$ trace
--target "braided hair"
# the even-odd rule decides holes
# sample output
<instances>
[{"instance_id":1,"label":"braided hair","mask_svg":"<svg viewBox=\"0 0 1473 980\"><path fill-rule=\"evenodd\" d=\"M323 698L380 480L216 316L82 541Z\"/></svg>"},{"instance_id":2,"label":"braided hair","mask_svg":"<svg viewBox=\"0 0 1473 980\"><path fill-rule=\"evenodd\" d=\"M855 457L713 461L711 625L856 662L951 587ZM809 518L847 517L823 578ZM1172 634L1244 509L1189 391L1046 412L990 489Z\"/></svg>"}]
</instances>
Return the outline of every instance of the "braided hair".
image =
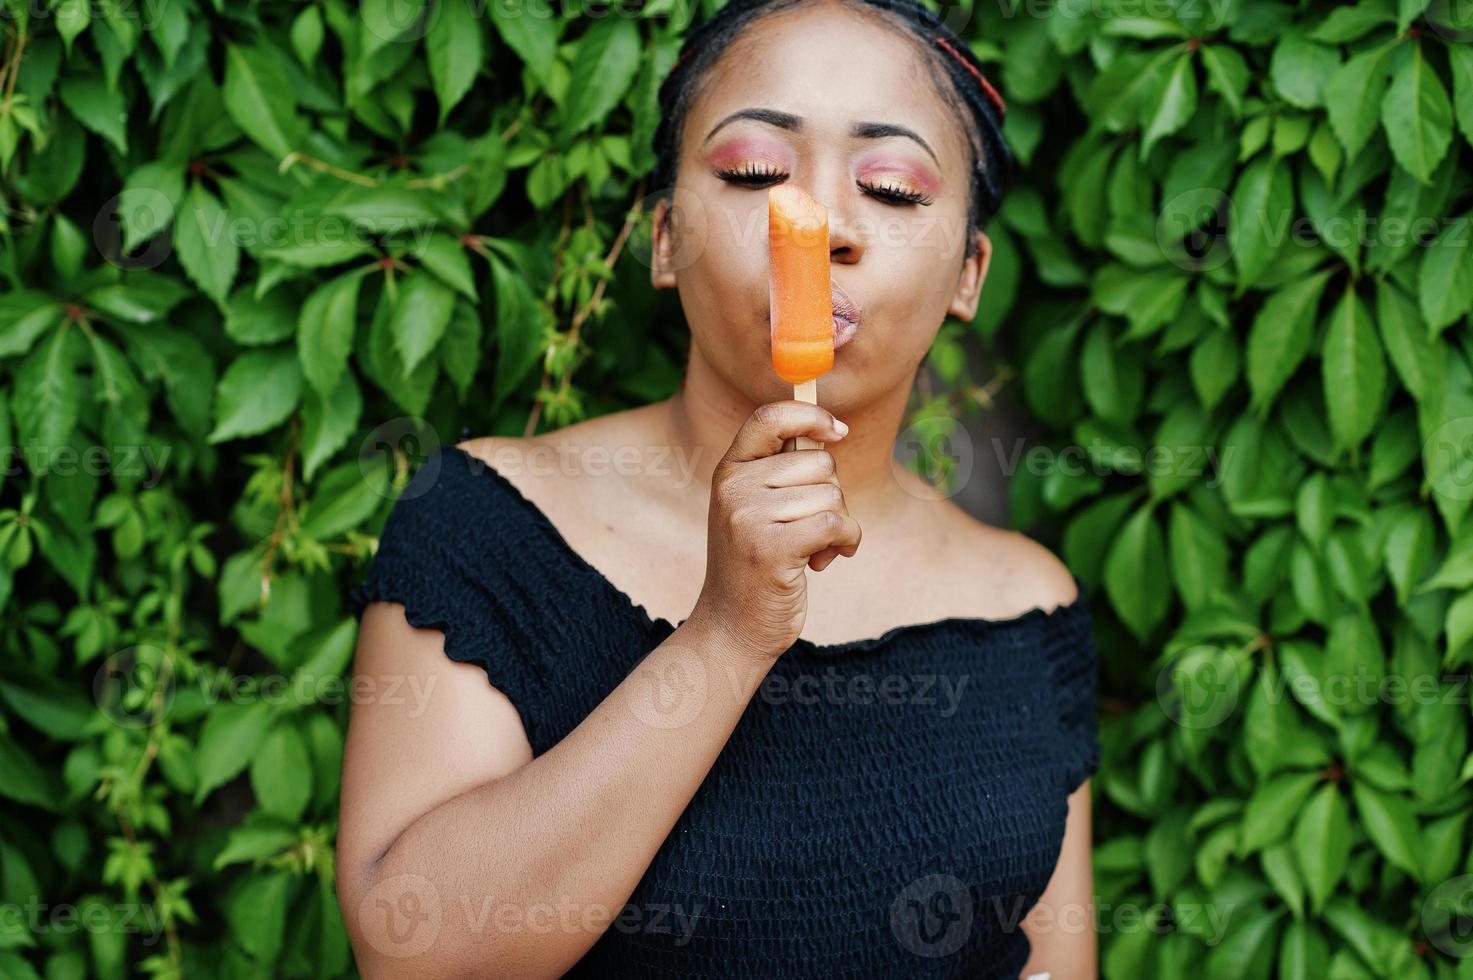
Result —
<instances>
[{"instance_id":1,"label":"braided hair","mask_svg":"<svg viewBox=\"0 0 1473 980\"><path fill-rule=\"evenodd\" d=\"M909 32L923 52L935 85L943 91L949 89L968 110L963 119L971 152L972 182L968 207L967 258L977 254L976 232L985 228L998 210L1016 162L1001 133L1006 105L985 76L973 52L938 15L914 0L839 0L859 12L870 14L889 26ZM687 112L707 83L709 70L743 30L758 18L798 7L810 0L731 0L686 35L679 57L660 87L658 97L660 116L652 141L656 160L653 175L654 186L669 196L674 185L681 136Z\"/></svg>"}]
</instances>

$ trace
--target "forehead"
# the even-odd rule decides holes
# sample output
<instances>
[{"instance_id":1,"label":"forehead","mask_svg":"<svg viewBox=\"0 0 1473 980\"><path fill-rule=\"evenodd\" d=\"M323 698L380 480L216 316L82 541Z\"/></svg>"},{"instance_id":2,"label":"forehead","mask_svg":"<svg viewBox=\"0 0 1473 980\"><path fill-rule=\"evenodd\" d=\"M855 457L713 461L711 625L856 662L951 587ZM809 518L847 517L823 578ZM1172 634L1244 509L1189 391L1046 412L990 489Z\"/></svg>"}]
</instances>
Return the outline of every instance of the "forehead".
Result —
<instances>
[{"instance_id":1,"label":"forehead","mask_svg":"<svg viewBox=\"0 0 1473 980\"><path fill-rule=\"evenodd\" d=\"M903 26L836 4L824 3L765 16L747 26L715 64L699 98L691 105L687 132L700 142L714 123L737 109L753 106L777 109L803 117L810 128L839 135L855 120L896 122L917 130L946 161L964 166L968 153L964 119L968 107L958 102L948 86L938 87L928 56L919 49L919 38Z\"/></svg>"}]
</instances>

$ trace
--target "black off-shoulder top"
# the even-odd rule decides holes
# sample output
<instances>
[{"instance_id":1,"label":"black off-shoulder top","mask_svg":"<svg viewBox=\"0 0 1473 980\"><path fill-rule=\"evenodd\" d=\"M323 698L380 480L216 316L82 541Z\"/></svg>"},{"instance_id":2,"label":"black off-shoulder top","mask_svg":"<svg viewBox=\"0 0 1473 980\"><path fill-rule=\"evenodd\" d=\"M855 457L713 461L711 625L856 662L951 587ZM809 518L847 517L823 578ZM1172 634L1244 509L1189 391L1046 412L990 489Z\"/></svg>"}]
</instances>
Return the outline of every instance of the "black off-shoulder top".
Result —
<instances>
[{"instance_id":1,"label":"black off-shoulder top","mask_svg":"<svg viewBox=\"0 0 1473 980\"><path fill-rule=\"evenodd\" d=\"M608 929L567 976L675 978L1017 978L1031 950L1020 923L1043 892L1060 854L1069 794L1097 769L1100 755L1095 712L1097 661L1082 583L1076 600L1001 620L953 618L896 627L876 637L828 645L799 639L773 666L707 776L623 908L607 910ZM534 755L543 754L580 723L678 625L651 615L573 550L546 515L497 470L455 446L431 456L392 507L367 579L350 594L357 615L372 601L400 602L410 625L442 631L448 657L478 666L518 710ZM669 712L653 697L646 712L649 724L678 727L691 699ZM690 683L723 683L696 670Z\"/></svg>"}]
</instances>

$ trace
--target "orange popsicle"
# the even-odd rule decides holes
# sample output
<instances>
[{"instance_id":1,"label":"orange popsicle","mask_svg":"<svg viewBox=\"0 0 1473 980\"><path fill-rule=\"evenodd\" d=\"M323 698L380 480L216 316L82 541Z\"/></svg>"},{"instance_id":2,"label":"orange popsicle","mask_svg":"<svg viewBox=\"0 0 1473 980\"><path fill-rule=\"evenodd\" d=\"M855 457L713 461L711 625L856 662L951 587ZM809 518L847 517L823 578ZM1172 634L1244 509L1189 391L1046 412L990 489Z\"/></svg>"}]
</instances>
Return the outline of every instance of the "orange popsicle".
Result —
<instances>
[{"instance_id":1,"label":"orange popsicle","mask_svg":"<svg viewBox=\"0 0 1473 980\"><path fill-rule=\"evenodd\" d=\"M772 364L775 372L787 382L802 386L831 369L834 362L834 323L831 291L828 217L825 207L795 184L785 183L771 187L768 194L769 216L770 284ZM812 387L794 397L813 402Z\"/></svg>"}]
</instances>

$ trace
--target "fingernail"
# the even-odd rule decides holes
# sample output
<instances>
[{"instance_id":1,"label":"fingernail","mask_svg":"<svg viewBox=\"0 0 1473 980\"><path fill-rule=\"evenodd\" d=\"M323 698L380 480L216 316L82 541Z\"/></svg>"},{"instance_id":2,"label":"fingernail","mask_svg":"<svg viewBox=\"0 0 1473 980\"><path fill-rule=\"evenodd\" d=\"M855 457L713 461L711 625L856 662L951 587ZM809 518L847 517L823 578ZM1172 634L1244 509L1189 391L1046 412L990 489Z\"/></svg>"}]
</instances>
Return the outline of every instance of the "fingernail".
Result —
<instances>
[{"instance_id":1,"label":"fingernail","mask_svg":"<svg viewBox=\"0 0 1473 980\"><path fill-rule=\"evenodd\" d=\"M845 423L835 418L834 425L836 430L840 436L848 435L849 427Z\"/></svg>"}]
</instances>

